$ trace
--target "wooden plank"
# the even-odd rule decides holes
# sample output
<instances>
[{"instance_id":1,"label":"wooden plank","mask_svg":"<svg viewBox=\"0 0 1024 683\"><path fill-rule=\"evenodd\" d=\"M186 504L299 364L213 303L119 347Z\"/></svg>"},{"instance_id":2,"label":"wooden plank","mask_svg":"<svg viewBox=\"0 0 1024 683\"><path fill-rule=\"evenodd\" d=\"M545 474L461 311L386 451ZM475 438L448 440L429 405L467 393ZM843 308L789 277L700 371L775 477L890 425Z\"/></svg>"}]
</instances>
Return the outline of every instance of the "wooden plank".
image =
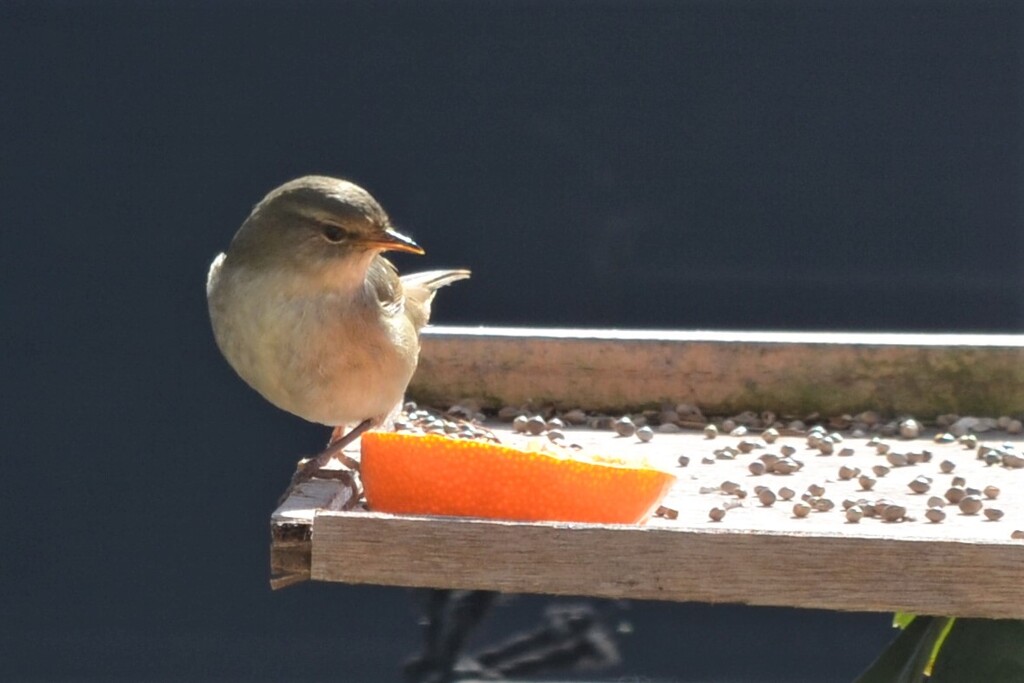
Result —
<instances>
[{"instance_id":1,"label":"wooden plank","mask_svg":"<svg viewBox=\"0 0 1024 683\"><path fill-rule=\"evenodd\" d=\"M772 410L778 413L801 415L816 411L829 415L869 409L929 417L944 413L994 415L1024 412L1024 335L1001 335L721 332L684 332L434 327L423 333L420 365L410 387L411 396L429 405L447 406L469 397L493 407L528 403L606 410L653 406L665 401L694 403L710 414L728 414L746 410Z\"/></svg>"},{"instance_id":2,"label":"wooden plank","mask_svg":"<svg viewBox=\"0 0 1024 683\"><path fill-rule=\"evenodd\" d=\"M845 610L911 611L926 614L1024 618L1024 542L1011 539L1011 531L1024 528L1024 471L988 466L958 444L932 444L929 434L916 441L893 440L898 451L932 451L932 462L894 469L869 492L837 475L842 464L866 472L885 461L861 438L844 441L854 455L824 457L807 450L802 438L788 436L777 443L795 446L806 467L788 477L752 476L746 466L763 450L721 461L712 452L739 439L705 440L699 432L658 433L649 445L581 428L566 428L567 438L594 452L643 457L662 468L674 468L681 453L691 458L665 503L679 512L677 520L654 519L645 527L539 524L449 518L398 517L357 511L319 511L351 505L351 497L323 491L289 502L275 513L272 554L278 586L306 578L361 583L811 607ZM1024 336L589 331L486 328L430 328L424 335L420 367L409 392L419 401L442 407L470 398L488 407L530 404L606 411L679 402L697 404L709 415L766 410L799 416L815 411L827 416L867 409L928 419L946 413L1020 417L1024 410ZM970 487L998 486L1004 493L985 506L1002 508L1006 516L996 523L946 507L946 521L931 525L923 520L927 497L943 494L953 476L965 476ZM824 485L836 510L797 519L789 502L763 508L753 495L753 486L788 487L801 494L811 483ZM842 499L883 497L905 504L912 520L889 525L876 519L848 524L840 508ZM725 479L741 483L751 494L742 501L716 490ZM935 479L932 492L913 495L906 485L920 473ZM978 436L993 443L1022 438L995 431ZM710 522L709 508L731 505L724 521ZM954 474L941 474L937 464L946 458L957 463ZM522 440L504 428L503 441Z\"/></svg>"},{"instance_id":3,"label":"wooden plank","mask_svg":"<svg viewBox=\"0 0 1024 683\"><path fill-rule=\"evenodd\" d=\"M659 600L719 602L861 611L907 611L919 614L1024 618L1024 546L963 539L903 539L896 549L890 540L847 534L801 534L685 527L631 527L503 522L446 518L415 518L363 513L322 513L315 518L311 576L317 580L419 587L454 588Z\"/></svg>"},{"instance_id":4,"label":"wooden plank","mask_svg":"<svg viewBox=\"0 0 1024 683\"><path fill-rule=\"evenodd\" d=\"M1024 542L1010 538L1012 530L1024 528L1024 470L989 466L958 443L935 444L930 438L888 441L896 452L931 452L930 462L894 468L866 492L856 480L839 479L839 467L856 467L865 472L888 461L862 438L847 438L839 446L852 454L826 456L808 448L803 437L781 437L774 445L727 459L715 458L714 450L739 444L740 437L705 438L699 433L656 434L649 444L590 429L566 427L567 440L583 444L588 451L637 458L676 473L679 479L664 503L679 512L677 520L653 518L646 527L566 524L536 524L435 517L404 517L364 512L317 514L313 523L310 575L313 580L651 599L781 605L860 611L911 611L924 614L1024 618ZM924 520L928 497L944 493L956 475L973 487L998 486L1002 493L983 504L1003 510L1005 517L998 523L946 506L947 520L937 525ZM797 519L792 512L793 500L763 507L753 493L754 486L794 489L797 498L813 484L821 485L836 508ZM858 524L848 523L840 505L844 499L887 499L905 506L911 519L896 524L865 518ZM747 465L765 451L777 452L784 445L793 446L804 468L790 475L751 475ZM907 484L921 474L933 479L931 492L913 493ZM723 481L737 482L749 493L744 499L720 491ZM522 445L528 438L493 425L504 442ZM730 508L722 522L711 522L707 512L714 506ZM1014 439L1018 450L1022 439L994 431L990 443ZM943 473L938 465L946 459L956 465L953 473ZM690 458L687 467L677 467L679 454Z\"/></svg>"},{"instance_id":5,"label":"wooden plank","mask_svg":"<svg viewBox=\"0 0 1024 683\"><path fill-rule=\"evenodd\" d=\"M337 510L350 509L355 503L355 492L349 479L344 477L339 479L315 479L297 486L271 515L271 587L276 590L310 579L311 547L312 518L321 510Z\"/></svg>"}]
</instances>

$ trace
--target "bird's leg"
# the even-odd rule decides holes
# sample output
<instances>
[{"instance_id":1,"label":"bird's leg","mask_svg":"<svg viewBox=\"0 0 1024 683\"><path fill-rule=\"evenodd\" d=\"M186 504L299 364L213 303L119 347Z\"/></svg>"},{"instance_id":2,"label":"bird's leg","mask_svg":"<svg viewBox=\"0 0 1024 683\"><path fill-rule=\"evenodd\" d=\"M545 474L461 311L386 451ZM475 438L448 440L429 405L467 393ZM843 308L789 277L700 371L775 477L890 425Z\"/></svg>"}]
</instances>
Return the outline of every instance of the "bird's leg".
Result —
<instances>
[{"instance_id":1,"label":"bird's leg","mask_svg":"<svg viewBox=\"0 0 1024 683\"><path fill-rule=\"evenodd\" d=\"M373 419L366 419L348 432L342 435L341 428L335 428L328 446L319 454L307 460L300 465L293 477L288 490L289 492L297 485L310 479L333 459L337 457L348 467L353 470L358 470L358 461L347 456L341 451L374 425Z\"/></svg>"}]
</instances>

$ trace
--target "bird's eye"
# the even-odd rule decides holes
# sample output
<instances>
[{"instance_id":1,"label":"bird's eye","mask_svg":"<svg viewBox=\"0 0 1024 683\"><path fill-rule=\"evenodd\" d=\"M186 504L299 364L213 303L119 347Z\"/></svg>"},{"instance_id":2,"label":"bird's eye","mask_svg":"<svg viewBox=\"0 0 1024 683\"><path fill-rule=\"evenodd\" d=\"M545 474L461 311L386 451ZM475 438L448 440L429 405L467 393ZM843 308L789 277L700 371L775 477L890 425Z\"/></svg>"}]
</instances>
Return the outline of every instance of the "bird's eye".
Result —
<instances>
[{"instance_id":1,"label":"bird's eye","mask_svg":"<svg viewBox=\"0 0 1024 683\"><path fill-rule=\"evenodd\" d=\"M339 242L346 238L347 232L341 227L331 224L323 225L322 232L323 236L329 241L335 243Z\"/></svg>"}]
</instances>

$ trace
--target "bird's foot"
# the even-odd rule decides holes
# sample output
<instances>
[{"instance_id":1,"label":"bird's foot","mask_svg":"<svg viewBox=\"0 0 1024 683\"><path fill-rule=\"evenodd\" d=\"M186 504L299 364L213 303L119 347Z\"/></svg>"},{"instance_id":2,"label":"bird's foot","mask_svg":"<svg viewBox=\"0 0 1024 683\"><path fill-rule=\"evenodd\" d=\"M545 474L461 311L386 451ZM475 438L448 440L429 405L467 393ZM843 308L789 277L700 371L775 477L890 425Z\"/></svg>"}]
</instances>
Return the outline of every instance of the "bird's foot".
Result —
<instances>
[{"instance_id":1,"label":"bird's foot","mask_svg":"<svg viewBox=\"0 0 1024 683\"><path fill-rule=\"evenodd\" d=\"M279 501L279 504L283 503L291 494L297 486L309 481L316 476L325 474L322 469L334 459L338 459L351 471L357 472L359 468L359 462L344 453L343 449L352 443L373 425L373 421L368 418L346 433L342 427L335 427L327 447L320 453L310 458L304 459L300 462L287 489Z\"/></svg>"}]
</instances>

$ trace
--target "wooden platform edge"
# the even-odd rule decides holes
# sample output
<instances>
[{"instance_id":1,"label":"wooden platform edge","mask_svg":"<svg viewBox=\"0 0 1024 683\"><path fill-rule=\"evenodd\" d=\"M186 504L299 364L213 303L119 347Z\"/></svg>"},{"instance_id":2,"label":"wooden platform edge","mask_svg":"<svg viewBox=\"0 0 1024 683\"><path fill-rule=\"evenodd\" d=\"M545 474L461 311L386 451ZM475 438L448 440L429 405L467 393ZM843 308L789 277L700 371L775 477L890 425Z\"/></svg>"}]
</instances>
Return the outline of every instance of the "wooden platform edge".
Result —
<instances>
[{"instance_id":1,"label":"wooden platform edge","mask_svg":"<svg viewBox=\"0 0 1024 683\"><path fill-rule=\"evenodd\" d=\"M780 414L804 415L815 410L831 416L868 409L928 418L945 413L988 416L1024 413L1024 335L650 331L480 327L429 327L423 332L420 364L408 391L415 400L444 407L471 397L492 408L530 403L613 411L682 401L700 406L707 414L731 414L744 410L772 410Z\"/></svg>"},{"instance_id":2,"label":"wooden platform edge","mask_svg":"<svg viewBox=\"0 0 1024 683\"><path fill-rule=\"evenodd\" d=\"M352 477L341 476L331 479L315 479L297 486L271 515L270 576L270 587L275 590L290 586L310 579L312 547L312 529L314 517L321 510L341 510L349 508L358 498L352 484Z\"/></svg>"},{"instance_id":3,"label":"wooden platform edge","mask_svg":"<svg viewBox=\"0 0 1024 683\"><path fill-rule=\"evenodd\" d=\"M314 518L310 574L314 580L414 587L450 588L622 598L814 608L848 611L906 611L918 614L998 618L1024 618L1024 543L953 539L903 539L895 546L891 540L845 534L801 534L676 527L627 527L542 523L522 523L469 519L404 517L369 513L321 512Z\"/></svg>"}]
</instances>

